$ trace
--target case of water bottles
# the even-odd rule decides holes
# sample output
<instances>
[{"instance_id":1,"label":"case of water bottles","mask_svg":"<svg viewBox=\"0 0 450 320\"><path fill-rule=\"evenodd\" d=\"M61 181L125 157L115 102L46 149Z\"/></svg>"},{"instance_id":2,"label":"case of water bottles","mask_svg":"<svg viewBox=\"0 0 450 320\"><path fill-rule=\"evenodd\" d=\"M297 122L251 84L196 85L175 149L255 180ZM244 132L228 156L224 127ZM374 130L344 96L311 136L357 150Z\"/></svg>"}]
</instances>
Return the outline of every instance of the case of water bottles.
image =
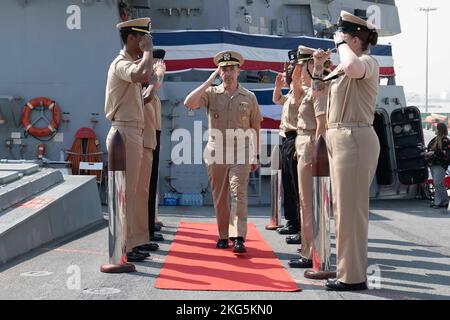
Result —
<instances>
[{"instance_id":1,"label":"case of water bottles","mask_svg":"<svg viewBox=\"0 0 450 320\"><path fill-rule=\"evenodd\" d=\"M163 205L166 206L178 206L179 204L179 202L180 194L176 193L165 193L163 199Z\"/></svg>"},{"instance_id":2,"label":"case of water bottles","mask_svg":"<svg viewBox=\"0 0 450 320\"><path fill-rule=\"evenodd\" d=\"M200 193L182 193L179 202L180 205L185 206L203 206L203 195Z\"/></svg>"}]
</instances>

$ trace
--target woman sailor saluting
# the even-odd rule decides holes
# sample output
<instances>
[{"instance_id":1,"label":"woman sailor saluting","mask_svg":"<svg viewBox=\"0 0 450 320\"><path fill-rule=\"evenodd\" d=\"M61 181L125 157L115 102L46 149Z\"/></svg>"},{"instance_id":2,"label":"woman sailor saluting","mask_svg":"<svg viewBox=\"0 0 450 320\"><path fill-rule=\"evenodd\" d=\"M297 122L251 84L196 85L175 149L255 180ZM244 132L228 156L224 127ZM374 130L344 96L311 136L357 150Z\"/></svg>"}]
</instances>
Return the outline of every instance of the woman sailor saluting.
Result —
<instances>
[{"instance_id":1,"label":"woman sailor saluting","mask_svg":"<svg viewBox=\"0 0 450 320\"><path fill-rule=\"evenodd\" d=\"M330 58L331 51L317 50L314 54L313 90L315 95L328 94L327 121L326 139L330 164L330 172L332 184L337 264L337 279L329 279L326 283L327 290L345 291L366 289L368 259L367 255L368 247L369 188L376 170L380 148L379 141L373 127L374 114L379 86L379 67L377 61L368 54L369 45L376 45L378 37L375 26L366 21L342 10L338 23L338 29L334 36L334 40L341 62L330 75L322 79L324 62Z\"/></svg>"}]
</instances>

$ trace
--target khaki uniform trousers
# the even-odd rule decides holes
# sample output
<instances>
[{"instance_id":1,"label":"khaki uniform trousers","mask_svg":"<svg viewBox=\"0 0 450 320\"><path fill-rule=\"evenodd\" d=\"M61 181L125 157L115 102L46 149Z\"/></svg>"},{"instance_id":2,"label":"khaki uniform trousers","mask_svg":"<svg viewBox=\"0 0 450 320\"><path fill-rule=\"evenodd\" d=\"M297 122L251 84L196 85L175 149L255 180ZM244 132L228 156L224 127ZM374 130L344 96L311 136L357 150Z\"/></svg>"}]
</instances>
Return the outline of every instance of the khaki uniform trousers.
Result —
<instances>
[{"instance_id":1,"label":"khaki uniform trousers","mask_svg":"<svg viewBox=\"0 0 450 320\"><path fill-rule=\"evenodd\" d=\"M313 189L312 166L312 158L315 141L315 131L306 131L297 135L296 140L297 165L298 177L301 223L301 256L308 259L312 259L313 227Z\"/></svg>"},{"instance_id":2,"label":"khaki uniform trousers","mask_svg":"<svg viewBox=\"0 0 450 320\"><path fill-rule=\"evenodd\" d=\"M126 192L125 196L126 200L126 216L121 218L127 234L123 236L126 240L126 246L127 252L131 252L134 247L149 243L147 203L143 197L139 197L138 192L140 185L141 166L143 155L143 129L131 126L117 125L113 125L108 134L106 142L109 150L109 144L113 134L117 131L119 131L124 141L126 152Z\"/></svg>"},{"instance_id":3,"label":"khaki uniform trousers","mask_svg":"<svg viewBox=\"0 0 450 320\"><path fill-rule=\"evenodd\" d=\"M369 193L369 189L377 167L380 148L378 137L372 127L342 127L334 129L328 129L326 136L329 157L335 227L337 267L337 280L349 284L361 283L367 281L368 252Z\"/></svg>"},{"instance_id":4,"label":"khaki uniform trousers","mask_svg":"<svg viewBox=\"0 0 450 320\"><path fill-rule=\"evenodd\" d=\"M211 186L219 234L219 239L227 239L231 237L241 237L245 238L247 234L247 207L248 201L247 197L249 177L251 169L251 165L247 164L212 164L207 167L209 181ZM230 211L229 200L229 190L231 193L232 202Z\"/></svg>"}]
</instances>

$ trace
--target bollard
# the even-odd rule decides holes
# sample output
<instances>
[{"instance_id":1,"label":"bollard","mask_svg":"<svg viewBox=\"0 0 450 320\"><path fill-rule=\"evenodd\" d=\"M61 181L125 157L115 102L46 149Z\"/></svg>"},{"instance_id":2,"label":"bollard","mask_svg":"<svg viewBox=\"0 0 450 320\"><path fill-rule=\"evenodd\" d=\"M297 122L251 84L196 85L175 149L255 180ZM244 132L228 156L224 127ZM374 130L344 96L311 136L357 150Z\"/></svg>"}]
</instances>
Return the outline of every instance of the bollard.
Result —
<instances>
[{"instance_id":1,"label":"bollard","mask_svg":"<svg viewBox=\"0 0 450 320\"><path fill-rule=\"evenodd\" d=\"M271 219L269 224L264 227L268 230L276 230L281 227L281 179L282 179L280 167L280 153L279 146L277 145L272 149L271 160Z\"/></svg>"},{"instance_id":2,"label":"bollard","mask_svg":"<svg viewBox=\"0 0 450 320\"><path fill-rule=\"evenodd\" d=\"M304 274L305 278L320 280L332 278L336 278L336 272L331 271L330 259L331 255L330 234L330 218L332 213L331 196L331 181L329 175L329 167L327 150L325 140L321 135L316 142L313 154L312 170L313 180L313 241L312 250L313 270L306 270Z\"/></svg>"},{"instance_id":3,"label":"bollard","mask_svg":"<svg viewBox=\"0 0 450 320\"><path fill-rule=\"evenodd\" d=\"M126 175L125 146L120 133L116 130L110 142L109 148L108 165L109 169L108 176L109 181L108 186L109 222L109 233L108 237L109 245L109 264L105 264L101 266L101 272L108 273L126 273L136 271L134 265L127 262L126 232L127 228L126 223Z\"/></svg>"}]
</instances>

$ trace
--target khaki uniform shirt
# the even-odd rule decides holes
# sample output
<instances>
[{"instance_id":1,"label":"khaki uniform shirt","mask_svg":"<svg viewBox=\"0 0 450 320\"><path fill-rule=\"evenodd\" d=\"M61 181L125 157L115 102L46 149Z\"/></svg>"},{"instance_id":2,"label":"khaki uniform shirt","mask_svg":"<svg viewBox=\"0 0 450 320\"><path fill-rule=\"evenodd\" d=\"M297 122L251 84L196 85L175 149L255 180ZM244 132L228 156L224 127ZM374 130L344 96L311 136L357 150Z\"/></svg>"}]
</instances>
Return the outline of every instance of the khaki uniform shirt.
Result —
<instances>
[{"instance_id":1,"label":"khaki uniform shirt","mask_svg":"<svg viewBox=\"0 0 450 320\"><path fill-rule=\"evenodd\" d=\"M344 74L337 79L331 82L328 94L328 111L327 124L340 123L362 123L373 124L374 116L379 85L379 66L377 61L372 57L364 53L359 59L365 64L366 68L365 76L361 79L353 79ZM340 64L328 77L332 76L337 73L342 72Z\"/></svg>"},{"instance_id":2,"label":"khaki uniform shirt","mask_svg":"<svg viewBox=\"0 0 450 320\"><path fill-rule=\"evenodd\" d=\"M106 118L112 121L128 122L132 122L134 126L144 129L144 114L143 105L144 107L142 85L139 83L133 83L131 79L131 74L138 66L134 62L132 57L122 49L119 55L112 63L109 69L108 74L106 89L105 107L104 107Z\"/></svg>"},{"instance_id":3,"label":"khaki uniform shirt","mask_svg":"<svg viewBox=\"0 0 450 320\"><path fill-rule=\"evenodd\" d=\"M224 88L223 84L217 86L208 88L201 98L200 105L205 107L207 111L209 129L217 129L222 133L223 139L223 147L226 147L226 129L241 129L246 130L260 124L263 119L261 115L259 106L256 97L253 93L239 85L237 90L234 92L232 97L228 96ZM213 150L216 146L215 137L210 134L208 145ZM245 146L248 151L250 146L247 142ZM232 144L235 152L235 144Z\"/></svg>"},{"instance_id":4,"label":"khaki uniform shirt","mask_svg":"<svg viewBox=\"0 0 450 320\"><path fill-rule=\"evenodd\" d=\"M149 148L155 150L157 143L156 136L155 121L156 123L155 114L155 105L159 103L159 98L155 95L151 101L144 106L144 119L145 125L143 134L144 148Z\"/></svg>"},{"instance_id":5,"label":"khaki uniform shirt","mask_svg":"<svg viewBox=\"0 0 450 320\"><path fill-rule=\"evenodd\" d=\"M295 100L294 95L292 91L287 94L282 96L279 102L283 105L280 126L280 135L285 137L285 133L292 131L296 131L297 127L298 112L299 112L298 106L295 105Z\"/></svg>"},{"instance_id":6,"label":"khaki uniform shirt","mask_svg":"<svg viewBox=\"0 0 450 320\"><path fill-rule=\"evenodd\" d=\"M317 129L317 125L316 118L322 115L326 115L327 101L327 96L313 97L311 88L304 87L304 94L301 105L300 105L298 114L297 129L299 130L314 131Z\"/></svg>"}]
</instances>

